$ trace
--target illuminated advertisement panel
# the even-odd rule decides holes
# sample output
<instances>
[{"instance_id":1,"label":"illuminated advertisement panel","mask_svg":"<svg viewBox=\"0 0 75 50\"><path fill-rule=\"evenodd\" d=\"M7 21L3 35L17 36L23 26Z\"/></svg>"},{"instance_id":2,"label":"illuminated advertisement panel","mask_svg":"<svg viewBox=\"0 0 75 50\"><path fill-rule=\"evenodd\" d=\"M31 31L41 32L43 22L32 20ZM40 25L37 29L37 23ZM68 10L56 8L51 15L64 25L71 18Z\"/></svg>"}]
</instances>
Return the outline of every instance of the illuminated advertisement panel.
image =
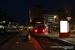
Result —
<instances>
[{"instance_id":1,"label":"illuminated advertisement panel","mask_svg":"<svg viewBox=\"0 0 75 50\"><path fill-rule=\"evenodd\" d=\"M60 21L60 33L68 33L69 29L69 25L68 21Z\"/></svg>"}]
</instances>

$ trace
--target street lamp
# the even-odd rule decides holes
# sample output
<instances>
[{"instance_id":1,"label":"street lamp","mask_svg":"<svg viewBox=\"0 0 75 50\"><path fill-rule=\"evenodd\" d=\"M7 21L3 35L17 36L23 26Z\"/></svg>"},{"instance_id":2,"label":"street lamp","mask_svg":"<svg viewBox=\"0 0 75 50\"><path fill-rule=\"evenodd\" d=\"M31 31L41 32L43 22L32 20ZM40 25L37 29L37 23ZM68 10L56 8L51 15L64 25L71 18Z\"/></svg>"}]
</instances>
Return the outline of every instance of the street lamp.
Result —
<instances>
[{"instance_id":1,"label":"street lamp","mask_svg":"<svg viewBox=\"0 0 75 50\"><path fill-rule=\"evenodd\" d=\"M55 24L55 20L57 17L58 16L54 15L54 22Z\"/></svg>"},{"instance_id":2,"label":"street lamp","mask_svg":"<svg viewBox=\"0 0 75 50\"><path fill-rule=\"evenodd\" d=\"M6 21L3 21L4 24Z\"/></svg>"},{"instance_id":3,"label":"street lamp","mask_svg":"<svg viewBox=\"0 0 75 50\"><path fill-rule=\"evenodd\" d=\"M55 20L57 17L58 16L54 15L54 22L55 24ZM56 28L55 26L54 35L55 33Z\"/></svg>"}]
</instances>

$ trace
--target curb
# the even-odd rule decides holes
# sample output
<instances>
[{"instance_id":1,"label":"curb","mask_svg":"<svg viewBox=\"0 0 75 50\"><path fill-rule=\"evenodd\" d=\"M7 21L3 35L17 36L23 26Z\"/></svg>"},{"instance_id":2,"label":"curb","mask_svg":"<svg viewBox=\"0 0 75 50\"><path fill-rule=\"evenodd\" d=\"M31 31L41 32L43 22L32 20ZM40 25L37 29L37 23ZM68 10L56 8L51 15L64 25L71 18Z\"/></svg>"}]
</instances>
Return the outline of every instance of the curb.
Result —
<instances>
[{"instance_id":1,"label":"curb","mask_svg":"<svg viewBox=\"0 0 75 50\"><path fill-rule=\"evenodd\" d=\"M49 36L46 37L51 40L56 41L65 45L70 46L75 46L75 45L64 41L54 37L49 37L51 36L47 37Z\"/></svg>"},{"instance_id":2,"label":"curb","mask_svg":"<svg viewBox=\"0 0 75 50\"><path fill-rule=\"evenodd\" d=\"M75 46L74 44L67 42L64 41L56 38L55 40L66 45L71 46Z\"/></svg>"}]
</instances>

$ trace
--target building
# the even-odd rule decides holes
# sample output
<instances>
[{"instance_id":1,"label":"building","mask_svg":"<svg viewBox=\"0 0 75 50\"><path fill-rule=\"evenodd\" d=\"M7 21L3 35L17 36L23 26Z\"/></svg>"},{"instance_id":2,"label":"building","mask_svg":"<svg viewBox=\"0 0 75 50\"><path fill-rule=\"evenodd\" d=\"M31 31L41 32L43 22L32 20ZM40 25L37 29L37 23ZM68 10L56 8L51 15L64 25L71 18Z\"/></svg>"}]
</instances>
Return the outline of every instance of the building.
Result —
<instances>
[{"instance_id":1,"label":"building","mask_svg":"<svg viewBox=\"0 0 75 50\"><path fill-rule=\"evenodd\" d=\"M44 11L43 13L43 17L45 21L45 27L49 28L48 29L48 33L50 33L51 28L57 28L58 26L59 19L59 15L58 12L54 11Z\"/></svg>"},{"instance_id":2,"label":"building","mask_svg":"<svg viewBox=\"0 0 75 50\"><path fill-rule=\"evenodd\" d=\"M67 19L67 17L71 17L70 23L72 24L73 22L72 23L74 16L74 9L71 7L65 7L61 8L59 10L55 11L44 11L43 16L45 20L46 23L50 22L48 23L50 23L54 21L54 19L53 17L56 16L56 20L55 21L58 22L60 18L61 19Z\"/></svg>"},{"instance_id":3,"label":"building","mask_svg":"<svg viewBox=\"0 0 75 50\"><path fill-rule=\"evenodd\" d=\"M61 13L59 13L59 18L63 19L67 19L67 17L71 17L71 21L70 19L71 25L73 20L74 14L74 9L71 7L64 7L60 9L57 11Z\"/></svg>"},{"instance_id":4,"label":"building","mask_svg":"<svg viewBox=\"0 0 75 50\"><path fill-rule=\"evenodd\" d=\"M39 6L35 5L36 6L32 6L30 9L29 13L30 19L29 17L31 23L32 21L32 19L35 18L44 18L45 19L45 23L50 23L51 24L60 22L59 21L59 19L67 19L67 17L71 17L70 24L74 23L72 22L74 17L74 9L71 7L63 7L56 11L46 11L48 10L44 11L43 8L43 6ZM53 17L56 16L56 18Z\"/></svg>"},{"instance_id":5,"label":"building","mask_svg":"<svg viewBox=\"0 0 75 50\"><path fill-rule=\"evenodd\" d=\"M30 18L30 22L32 22L32 19L35 18L43 18L43 6L42 6L35 5L31 7L30 10L29 14Z\"/></svg>"},{"instance_id":6,"label":"building","mask_svg":"<svg viewBox=\"0 0 75 50\"><path fill-rule=\"evenodd\" d=\"M15 18L14 20L10 15L7 15L9 14L4 11L0 9L0 25L5 25L5 26L9 24L15 24L16 20L15 22Z\"/></svg>"},{"instance_id":7,"label":"building","mask_svg":"<svg viewBox=\"0 0 75 50\"><path fill-rule=\"evenodd\" d=\"M50 11L44 11L43 13L43 17L45 21L45 23L48 23L53 24L58 22L59 20L59 16L58 12ZM53 17L56 16L56 18Z\"/></svg>"}]
</instances>

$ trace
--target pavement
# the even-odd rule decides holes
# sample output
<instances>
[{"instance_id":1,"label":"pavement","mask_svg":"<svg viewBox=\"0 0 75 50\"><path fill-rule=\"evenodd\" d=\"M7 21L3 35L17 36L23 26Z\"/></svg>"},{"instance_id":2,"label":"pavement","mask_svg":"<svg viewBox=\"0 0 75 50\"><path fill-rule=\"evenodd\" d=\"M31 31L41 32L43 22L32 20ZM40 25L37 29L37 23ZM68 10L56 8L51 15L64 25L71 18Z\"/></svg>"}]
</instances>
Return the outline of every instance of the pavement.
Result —
<instances>
[{"instance_id":1,"label":"pavement","mask_svg":"<svg viewBox=\"0 0 75 50\"><path fill-rule=\"evenodd\" d=\"M59 37L59 33L55 32L51 33L46 33L46 36L51 37L53 39L55 39L62 43L63 43L69 46L75 46L75 34L69 34L71 35L67 38L61 38Z\"/></svg>"},{"instance_id":2,"label":"pavement","mask_svg":"<svg viewBox=\"0 0 75 50\"><path fill-rule=\"evenodd\" d=\"M19 32L6 32L8 33L0 34L0 47L11 39L16 36Z\"/></svg>"},{"instance_id":3,"label":"pavement","mask_svg":"<svg viewBox=\"0 0 75 50\"><path fill-rule=\"evenodd\" d=\"M24 31L23 32L18 34L17 36L13 38L9 41L0 47L0 50L44 50L42 48L35 39L31 36L30 35L28 32ZM27 37L27 35L28 35L28 36Z\"/></svg>"}]
</instances>

